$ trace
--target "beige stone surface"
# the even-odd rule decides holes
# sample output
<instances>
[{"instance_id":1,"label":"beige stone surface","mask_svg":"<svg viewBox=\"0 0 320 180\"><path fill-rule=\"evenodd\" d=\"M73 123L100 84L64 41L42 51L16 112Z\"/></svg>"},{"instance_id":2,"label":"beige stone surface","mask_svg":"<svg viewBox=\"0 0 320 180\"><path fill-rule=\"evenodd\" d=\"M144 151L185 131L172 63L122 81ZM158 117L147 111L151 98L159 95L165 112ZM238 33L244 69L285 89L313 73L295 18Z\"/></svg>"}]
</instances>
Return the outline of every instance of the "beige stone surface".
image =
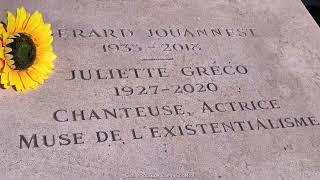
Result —
<instances>
[{"instance_id":1,"label":"beige stone surface","mask_svg":"<svg viewBox=\"0 0 320 180\"><path fill-rule=\"evenodd\" d=\"M37 89L19 94L13 90L0 90L0 169L1 179L149 179L221 180L238 179L268 179L273 180L320 179L320 52L320 30L299 0L258 0L254 1L244 0L75 0L1 0L0 5L0 19L5 22L5 10L13 11L20 6L26 7L28 11L40 10L46 22L51 22L54 35L54 48L57 55L55 70L44 84ZM160 116L152 116L148 111L148 107L154 110L158 106L160 110ZM88 74L88 69L91 73L91 80L81 80L80 73ZM51 144L54 135L55 141L54 146L46 147L43 136ZM149 29L155 34L158 29L158 36L148 37ZM69 81L72 70L77 78ZM23 140L30 141L29 149ZM180 37L174 37L178 28ZM117 117L111 117L114 109ZM103 79L98 79L97 70ZM102 142L98 142L97 132ZM103 131L109 136L106 140ZM118 97L115 88L119 90ZM74 119L73 114L79 114Z\"/></svg>"}]
</instances>

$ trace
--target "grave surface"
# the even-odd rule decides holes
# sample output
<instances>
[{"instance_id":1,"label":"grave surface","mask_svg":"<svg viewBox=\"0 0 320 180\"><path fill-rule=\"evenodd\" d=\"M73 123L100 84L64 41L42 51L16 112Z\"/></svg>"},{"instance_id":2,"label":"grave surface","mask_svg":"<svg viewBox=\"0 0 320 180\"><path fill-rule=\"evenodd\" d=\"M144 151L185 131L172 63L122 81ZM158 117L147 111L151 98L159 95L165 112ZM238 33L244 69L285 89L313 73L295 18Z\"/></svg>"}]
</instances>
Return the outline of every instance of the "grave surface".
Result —
<instances>
[{"instance_id":1,"label":"grave surface","mask_svg":"<svg viewBox=\"0 0 320 180\"><path fill-rule=\"evenodd\" d=\"M283 0L279 1L265 0L252 1L234 0L174 0L113 0L101 1L69 0L0 1L1 20L5 21L5 10L15 11L16 7L23 6L29 11L41 10L44 20L51 23L54 37L54 48L57 55L55 70L44 84L37 89L20 94L12 90L0 90L0 171L3 179L179 179L223 180L238 179L320 179L320 173L320 108L320 30L299 0Z\"/></svg>"}]
</instances>

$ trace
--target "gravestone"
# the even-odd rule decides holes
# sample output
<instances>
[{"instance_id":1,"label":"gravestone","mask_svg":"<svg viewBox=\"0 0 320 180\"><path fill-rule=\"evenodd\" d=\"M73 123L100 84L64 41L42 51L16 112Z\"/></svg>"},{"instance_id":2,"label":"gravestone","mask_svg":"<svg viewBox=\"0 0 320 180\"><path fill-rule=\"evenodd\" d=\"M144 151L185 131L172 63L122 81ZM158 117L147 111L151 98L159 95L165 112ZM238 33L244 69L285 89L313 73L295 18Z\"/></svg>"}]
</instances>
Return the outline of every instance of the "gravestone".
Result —
<instances>
[{"instance_id":1,"label":"gravestone","mask_svg":"<svg viewBox=\"0 0 320 180\"><path fill-rule=\"evenodd\" d=\"M300 1L296 0L273 1L269 0L250 1L230 0L192 0L188 1L178 0L111 0L101 1L69 0L5 1L0 2L1 18L5 20L5 10L13 11L21 5L29 11L41 10L44 20L51 23L54 39L54 48L57 55L55 70L46 82L37 89L21 93L10 90L2 90L0 94L0 171L3 179L189 179L217 180L240 179L320 179L320 141L319 137L320 111L320 30Z\"/></svg>"}]
</instances>

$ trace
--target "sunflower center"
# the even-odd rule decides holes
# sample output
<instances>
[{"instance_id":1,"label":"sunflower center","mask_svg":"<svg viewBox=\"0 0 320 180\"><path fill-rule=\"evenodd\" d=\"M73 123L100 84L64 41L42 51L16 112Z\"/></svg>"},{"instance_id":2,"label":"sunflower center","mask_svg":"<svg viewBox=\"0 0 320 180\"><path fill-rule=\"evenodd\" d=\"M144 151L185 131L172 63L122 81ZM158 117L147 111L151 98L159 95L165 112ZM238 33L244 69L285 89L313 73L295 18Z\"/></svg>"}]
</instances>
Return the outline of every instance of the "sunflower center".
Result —
<instances>
[{"instance_id":1,"label":"sunflower center","mask_svg":"<svg viewBox=\"0 0 320 180\"><path fill-rule=\"evenodd\" d=\"M14 61L14 65L16 70L23 70L29 68L34 63L36 55L36 48L34 43L31 38L27 35L23 33L19 33L20 36L19 37L15 36L14 41L6 46L9 47L13 50L7 54L11 54L13 56L12 60Z\"/></svg>"}]
</instances>

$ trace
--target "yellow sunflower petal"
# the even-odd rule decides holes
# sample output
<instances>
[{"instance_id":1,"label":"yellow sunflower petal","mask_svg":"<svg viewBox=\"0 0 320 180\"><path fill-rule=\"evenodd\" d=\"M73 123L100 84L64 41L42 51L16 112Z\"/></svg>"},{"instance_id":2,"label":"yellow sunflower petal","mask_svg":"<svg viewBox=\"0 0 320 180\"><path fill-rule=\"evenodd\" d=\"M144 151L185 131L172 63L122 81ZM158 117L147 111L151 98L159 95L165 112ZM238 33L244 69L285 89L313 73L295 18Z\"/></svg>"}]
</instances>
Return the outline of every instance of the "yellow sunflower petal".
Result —
<instances>
[{"instance_id":1,"label":"yellow sunflower petal","mask_svg":"<svg viewBox=\"0 0 320 180\"><path fill-rule=\"evenodd\" d=\"M37 46L41 46L49 44L51 44L53 40L51 29L51 25L49 24L43 24L45 25L41 25L34 29L30 34L34 42Z\"/></svg>"},{"instance_id":2,"label":"yellow sunflower petal","mask_svg":"<svg viewBox=\"0 0 320 180\"><path fill-rule=\"evenodd\" d=\"M41 84L43 84L44 80L45 80L43 76L43 75L33 68L29 68L27 71L27 74L35 81Z\"/></svg>"},{"instance_id":3,"label":"yellow sunflower petal","mask_svg":"<svg viewBox=\"0 0 320 180\"><path fill-rule=\"evenodd\" d=\"M53 41L53 37L51 35L49 36L39 35L35 35L39 38L35 38L34 42L38 48L39 46L40 50L42 47L47 47L51 45Z\"/></svg>"},{"instance_id":4,"label":"yellow sunflower petal","mask_svg":"<svg viewBox=\"0 0 320 180\"><path fill-rule=\"evenodd\" d=\"M16 62L13 60L9 60L7 61L9 65L12 65Z\"/></svg>"},{"instance_id":5,"label":"yellow sunflower petal","mask_svg":"<svg viewBox=\"0 0 320 180\"><path fill-rule=\"evenodd\" d=\"M35 63L48 63L52 62L56 59L56 55L51 51L47 51L39 53L36 54L36 58Z\"/></svg>"},{"instance_id":6,"label":"yellow sunflower petal","mask_svg":"<svg viewBox=\"0 0 320 180\"><path fill-rule=\"evenodd\" d=\"M9 53L13 50L9 47L5 47L4 49L4 53ZM0 53L0 58L1 56L1 52ZM0 50L1 51L1 48Z\"/></svg>"},{"instance_id":7,"label":"yellow sunflower petal","mask_svg":"<svg viewBox=\"0 0 320 180\"><path fill-rule=\"evenodd\" d=\"M13 55L9 54L5 54L6 61L7 59L8 61L12 59L13 57Z\"/></svg>"},{"instance_id":8,"label":"yellow sunflower petal","mask_svg":"<svg viewBox=\"0 0 320 180\"><path fill-rule=\"evenodd\" d=\"M6 31L2 23L0 23L0 34L5 33L3 32L7 32Z\"/></svg>"},{"instance_id":9,"label":"yellow sunflower petal","mask_svg":"<svg viewBox=\"0 0 320 180\"><path fill-rule=\"evenodd\" d=\"M17 84L16 83L16 80L14 74L17 72L13 71L11 71L8 73L9 77L9 83L13 85Z\"/></svg>"},{"instance_id":10,"label":"yellow sunflower petal","mask_svg":"<svg viewBox=\"0 0 320 180\"><path fill-rule=\"evenodd\" d=\"M40 67L46 70L48 76L51 72L52 72L54 68L54 64L51 62L45 62L47 63L43 63L39 65Z\"/></svg>"},{"instance_id":11,"label":"yellow sunflower petal","mask_svg":"<svg viewBox=\"0 0 320 180\"><path fill-rule=\"evenodd\" d=\"M5 57L4 58L5 48L4 47L0 47L0 59L4 59Z\"/></svg>"},{"instance_id":12,"label":"yellow sunflower petal","mask_svg":"<svg viewBox=\"0 0 320 180\"><path fill-rule=\"evenodd\" d=\"M21 7L19 8L17 8L16 15L15 28L15 32L19 32L23 30L23 25L26 20L27 16L27 12L26 12L25 8Z\"/></svg>"},{"instance_id":13,"label":"yellow sunflower petal","mask_svg":"<svg viewBox=\"0 0 320 180\"><path fill-rule=\"evenodd\" d=\"M25 31L28 33L30 33L37 27L43 24L43 19L41 13L39 11L35 11L30 17L28 22L25 27Z\"/></svg>"},{"instance_id":14,"label":"yellow sunflower petal","mask_svg":"<svg viewBox=\"0 0 320 180\"><path fill-rule=\"evenodd\" d=\"M1 34L3 42L5 42L8 37L9 37L9 33L8 32L5 32L1 33Z\"/></svg>"},{"instance_id":15,"label":"yellow sunflower petal","mask_svg":"<svg viewBox=\"0 0 320 180\"><path fill-rule=\"evenodd\" d=\"M10 32L8 33L13 34L15 29L15 18L13 14L9 11L7 13L7 32Z\"/></svg>"},{"instance_id":16,"label":"yellow sunflower petal","mask_svg":"<svg viewBox=\"0 0 320 180\"><path fill-rule=\"evenodd\" d=\"M53 49L53 48L51 44L43 44L45 45L41 44L40 46L37 46L37 55L41 54L45 52L54 52Z\"/></svg>"},{"instance_id":17,"label":"yellow sunflower petal","mask_svg":"<svg viewBox=\"0 0 320 180\"><path fill-rule=\"evenodd\" d=\"M5 61L0 59L0 74L1 74L4 67L5 62L3 62Z\"/></svg>"},{"instance_id":18,"label":"yellow sunflower petal","mask_svg":"<svg viewBox=\"0 0 320 180\"><path fill-rule=\"evenodd\" d=\"M25 91L25 87L23 85L20 77L17 71L13 71L9 72L9 77L10 85L14 85L18 92L19 91Z\"/></svg>"},{"instance_id":19,"label":"yellow sunflower petal","mask_svg":"<svg viewBox=\"0 0 320 180\"><path fill-rule=\"evenodd\" d=\"M46 80L48 78L48 74L50 73L48 69L45 67L41 65L34 65L32 66L33 68L34 69L41 75L44 80Z\"/></svg>"},{"instance_id":20,"label":"yellow sunflower petal","mask_svg":"<svg viewBox=\"0 0 320 180\"><path fill-rule=\"evenodd\" d=\"M26 26L29 21L30 17L30 15L27 11L26 13L26 19L23 24L22 29L24 30Z\"/></svg>"},{"instance_id":21,"label":"yellow sunflower petal","mask_svg":"<svg viewBox=\"0 0 320 180\"><path fill-rule=\"evenodd\" d=\"M2 84L4 88L6 88L10 87L9 82L9 73L7 72L3 73L1 73L1 84Z\"/></svg>"},{"instance_id":22,"label":"yellow sunflower petal","mask_svg":"<svg viewBox=\"0 0 320 180\"><path fill-rule=\"evenodd\" d=\"M32 88L33 90L36 86L37 88L38 83L36 82L32 79L31 78L25 71L20 71L22 72L19 72L20 77L24 86L26 90Z\"/></svg>"},{"instance_id":23,"label":"yellow sunflower petal","mask_svg":"<svg viewBox=\"0 0 320 180\"><path fill-rule=\"evenodd\" d=\"M14 42L14 40L10 38L6 39L6 45L10 44L10 43Z\"/></svg>"},{"instance_id":24,"label":"yellow sunflower petal","mask_svg":"<svg viewBox=\"0 0 320 180\"><path fill-rule=\"evenodd\" d=\"M8 66L8 65L6 62L4 65L4 67L2 71L3 72L9 72L13 70Z\"/></svg>"},{"instance_id":25,"label":"yellow sunflower petal","mask_svg":"<svg viewBox=\"0 0 320 180\"><path fill-rule=\"evenodd\" d=\"M47 65L41 64L36 64L32 65L32 67L42 74L45 79L47 79L47 76L50 75L48 74L52 72L52 68L45 66Z\"/></svg>"}]
</instances>

